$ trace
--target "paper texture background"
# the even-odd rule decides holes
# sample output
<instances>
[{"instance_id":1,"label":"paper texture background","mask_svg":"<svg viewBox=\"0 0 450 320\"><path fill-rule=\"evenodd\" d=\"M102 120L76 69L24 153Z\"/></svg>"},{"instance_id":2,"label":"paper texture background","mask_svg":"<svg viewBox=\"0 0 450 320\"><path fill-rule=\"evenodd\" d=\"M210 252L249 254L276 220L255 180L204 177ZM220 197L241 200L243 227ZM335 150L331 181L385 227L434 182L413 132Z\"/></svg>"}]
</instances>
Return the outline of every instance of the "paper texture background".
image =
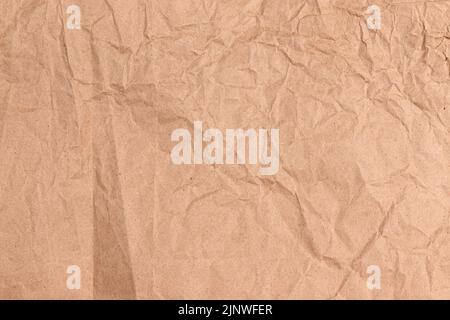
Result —
<instances>
[{"instance_id":1,"label":"paper texture background","mask_svg":"<svg viewBox=\"0 0 450 320\"><path fill-rule=\"evenodd\" d=\"M183 299L371 299L450 298L450 1L250 0L72 0L1 0L0 11L0 298L7 299ZM252 165L174 165L170 159L172 130L191 127L199 119L205 128L280 128L280 169L275 176L260 176ZM66 8L73 3L81 7L81 30L66 29ZM368 30L366 8L373 3L381 8L382 30ZM78 265L81 270L81 290L67 290L67 266ZM368 290L366 268L377 264L381 270L381 290Z\"/></svg>"}]
</instances>

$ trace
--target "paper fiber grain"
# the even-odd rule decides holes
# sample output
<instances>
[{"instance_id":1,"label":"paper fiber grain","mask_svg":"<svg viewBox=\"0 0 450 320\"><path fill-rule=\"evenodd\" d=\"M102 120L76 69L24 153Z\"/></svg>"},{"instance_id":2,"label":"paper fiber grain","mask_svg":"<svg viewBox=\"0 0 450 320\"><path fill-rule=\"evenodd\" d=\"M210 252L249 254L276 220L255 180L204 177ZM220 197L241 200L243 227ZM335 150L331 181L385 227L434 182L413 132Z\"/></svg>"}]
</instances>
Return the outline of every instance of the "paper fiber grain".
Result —
<instances>
[{"instance_id":1,"label":"paper fiber grain","mask_svg":"<svg viewBox=\"0 0 450 320\"><path fill-rule=\"evenodd\" d=\"M450 1L250 0L215 1L211 0L4 0L0 2L0 250L0 299L425 299L450 299Z\"/></svg>"}]
</instances>

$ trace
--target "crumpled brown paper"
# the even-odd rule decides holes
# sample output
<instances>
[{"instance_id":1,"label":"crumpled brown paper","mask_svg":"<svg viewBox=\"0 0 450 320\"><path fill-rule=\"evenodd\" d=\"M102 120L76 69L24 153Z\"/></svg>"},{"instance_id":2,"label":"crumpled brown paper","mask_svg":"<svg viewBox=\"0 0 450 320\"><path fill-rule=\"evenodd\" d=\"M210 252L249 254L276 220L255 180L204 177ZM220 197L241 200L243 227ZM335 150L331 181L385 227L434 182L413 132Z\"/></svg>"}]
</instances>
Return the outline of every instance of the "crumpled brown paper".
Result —
<instances>
[{"instance_id":1,"label":"crumpled brown paper","mask_svg":"<svg viewBox=\"0 0 450 320\"><path fill-rule=\"evenodd\" d=\"M371 299L450 298L450 1L274 0L97 0L4 0L0 1L0 299L103 299L107 298L140 299ZM261 176L252 165L173 165L171 133L178 128L192 129L192 122L200 120L206 128L280 128L280 169L275 175ZM381 30L368 29L366 8L375 3L381 10ZM80 266L82 286L77 290L67 289L67 266ZM81 10L81 29L66 28L68 5L78 5ZM381 269L380 289L367 288L367 268L374 264Z\"/></svg>"}]
</instances>

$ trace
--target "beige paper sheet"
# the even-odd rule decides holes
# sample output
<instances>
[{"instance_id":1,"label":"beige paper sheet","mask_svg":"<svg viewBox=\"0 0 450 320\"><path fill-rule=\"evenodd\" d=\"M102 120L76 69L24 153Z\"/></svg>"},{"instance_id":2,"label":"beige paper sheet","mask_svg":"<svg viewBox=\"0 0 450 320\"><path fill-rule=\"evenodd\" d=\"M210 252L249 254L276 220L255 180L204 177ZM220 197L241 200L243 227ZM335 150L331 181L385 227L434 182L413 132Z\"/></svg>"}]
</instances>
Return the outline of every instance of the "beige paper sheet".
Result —
<instances>
[{"instance_id":1,"label":"beige paper sheet","mask_svg":"<svg viewBox=\"0 0 450 320\"><path fill-rule=\"evenodd\" d=\"M274 0L1 0L0 14L0 299L350 299L450 299L450 1ZM202 121L204 131L214 127L225 133L228 128L279 128L280 165L276 175L260 175L256 164L222 164L175 165L171 159L171 132L182 127L193 133L193 121ZM373 4L380 9L381 29L369 29L367 8ZM68 27L68 6L80 7L80 29ZM80 289L68 287L68 266L80 267ZM370 287L370 266L379 267L379 288Z\"/></svg>"}]
</instances>

